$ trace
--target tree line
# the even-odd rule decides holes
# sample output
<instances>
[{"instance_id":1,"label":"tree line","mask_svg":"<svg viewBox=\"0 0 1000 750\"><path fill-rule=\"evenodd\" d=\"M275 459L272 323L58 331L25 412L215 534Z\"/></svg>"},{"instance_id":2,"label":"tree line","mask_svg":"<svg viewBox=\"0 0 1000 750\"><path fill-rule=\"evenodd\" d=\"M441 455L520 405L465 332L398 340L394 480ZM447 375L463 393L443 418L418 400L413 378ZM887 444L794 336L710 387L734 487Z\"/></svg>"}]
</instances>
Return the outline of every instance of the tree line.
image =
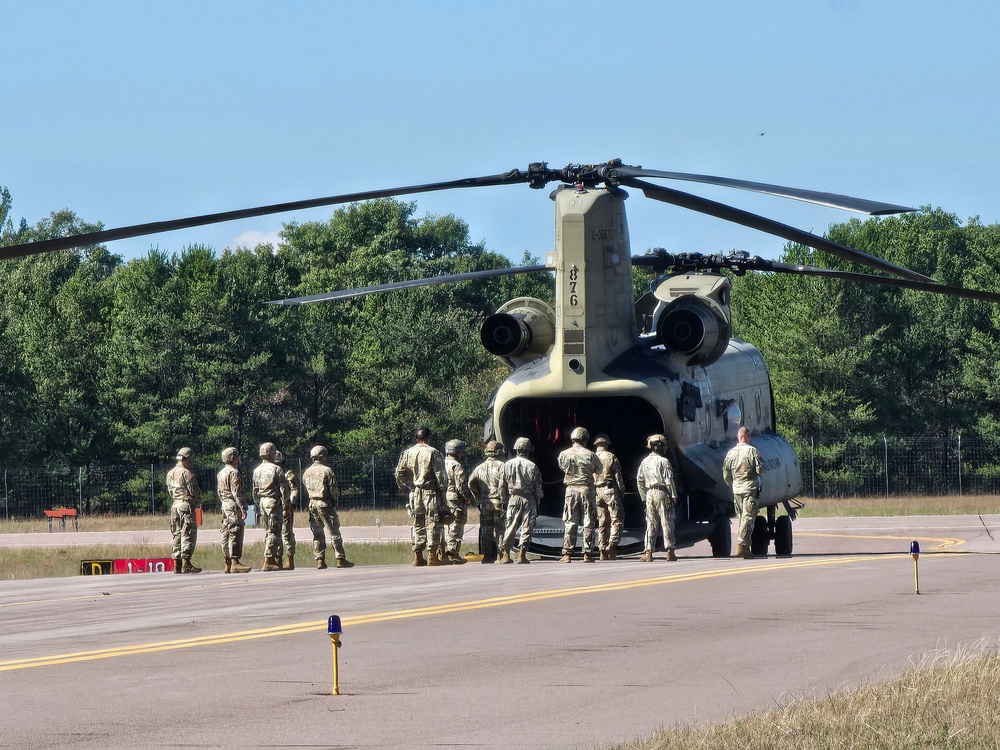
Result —
<instances>
[{"instance_id":1,"label":"tree line","mask_svg":"<svg viewBox=\"0 0 1000 750\"><path fill-rule=\"evenodd\" d=\"M489 396L508 371L478 343L483 317L514 296L553 299L549 274L522 275L436 286L301 307L271 306L265 301L413 278L506 267L508 259L469 239L468 225L454 216L416 218L416 203L379 200L338 208L327 222L285 223L278 246L216 250L196 244L171 255L156 248L128 262L101 246L0 262L0 447L5 465L94 465L160 463L183 444L206 456L232 444L246 454L267 439L294 456L321 442L340 455L382 454L399 450L417 423L427 423L439 435L479 442ZM778 274L752 274L733 278L733 332L762 349L771 371L780 431L801 447L816 435L996 436L1000 388L997 358L1000 309L987 303L892 288ZM1000 290L1000 229L927 207L913 214L832 225L828 237L950 284ZM0 246L96 230L70 211L57 212L33 226L12 221L10 192L0 188ZM779 260L866 272L827 254L797 245L785 245ZM636 286L640 291L649 278L637 270Z\"/></svg>"}]
</instances>

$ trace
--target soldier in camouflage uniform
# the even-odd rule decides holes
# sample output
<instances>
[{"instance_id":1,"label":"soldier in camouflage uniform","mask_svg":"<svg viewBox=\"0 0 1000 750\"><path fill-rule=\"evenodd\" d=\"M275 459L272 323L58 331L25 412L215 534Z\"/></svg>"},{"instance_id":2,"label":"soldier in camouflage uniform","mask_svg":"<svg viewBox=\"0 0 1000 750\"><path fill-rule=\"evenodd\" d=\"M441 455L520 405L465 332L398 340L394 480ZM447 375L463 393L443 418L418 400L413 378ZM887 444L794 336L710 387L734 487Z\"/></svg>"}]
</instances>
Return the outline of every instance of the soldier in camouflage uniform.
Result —
<instances>
[{"instance_id":1,"label":"soldier in camouflage uniform","mask_svg":"<svg viewBox=\"0 0 1000 750\"><path fill-rule=\"evenodd\" d=\"M173 539L172 556L174 563L174 572L187 574L200 573L201 569L191 565L191 558L195 550L197 539L197 529L194 510L200 506L201 491L196 476L190 469L194 454L192 448L184 447L179 450L176 457L177 463L166 475L166 486L172 501L170 516L170 528Z\"/></svg>"},{"instance_id":2,"label":"soldier in camouflage uniform","mask_svg":"<svg viewBox=\"0 0 1000 750\"><path fill-rule=\"evenodd\" d=\"M438 557L444 534L441 520L446 504L446 492L448 481L442 454L430 444L431 432L428 427L419 427L415 433L415 445L404 451L400 456L395 473L397 485L408 493L408 508L412 521L412 542L414 554L413 566L435 566L446 564ZM428 560L423 557L423 550L428 550ZM428 522L431 528L428 534Z\"/></svg>"},{"instance_id":3,"label":"soldier in camouflage uniform","mask_svg":"<svg viewBox=\"0 0 1000 750\"><path fill-rule=\"evenodd\" d=\"M217 476L217 493L220 501L222 513L221 530L221 544L225 562L225 573L246 573L251 571L251 567L243 565L240 560L243 548L247 508L239 468L241 461L238 451L234 446L222 450L221 457L225 465Z\"/></svg>"},{"instance_id":4,"label":"soldier in camouflage uniform","mask_svg":"<svg viewBox=\"0 0 1000 750\"><path fill-rule=\"evenodd\" d=\"M281 451L276 451L275 462L282 470L284 481L282 489L283 512L282 525L282 551L287 554L287 565L283 565L280 554L278 559L279 565L289 570L295 570L294 557L296 549L296 543L293 526L294 520L294 512L298 505L299 490L297 473L292 469L284 469L285 457Z\"/></svg>"},{"instance_id":5,"label":"soldier in camouflage uniform","mask_svg":"<svg viewBox=\"0 0 1000 750\"><path fill-rule=\"evenodd\" d=\"M646 522L645 549L641 561L652 562L657 536L661 529L668 561L676 561L675 546L675 510L677 499L677 491L670 462L666 456L667 450L667 438L661 434L648 436L647 447L652 451L643 460L638 468L637 481L639 493L646 508Z\"/></svg>"},{"instance_id":6,"label":"soldier in camouflage uniform","mask_svg":"<svg viewBox=\"0 0 1000 750\"><path fill-rule=\"evenodd\" d=\"M314 446L310 452L311 466L304 471L302 479L309 499L309 520L314 542L314 557L318 569L326 569L325 554L327 546L324 532L329 531L331 542L334 547L338 568L350 568L355 565L347 559L340 530L339 516L337 509L340 494L336 475L327 462L328 450L323 446Z\"/></svg>"},{"instance_id":7,"label":"soldier in camouflage uniform","mask_svg":"<svg viewBox=\"0 0 1000 750\"><path fill-rule=\"evenodd\" d=\"M537 506L544 496L541 474L537 466L527 457L534 448L527 437L519 437L513 445L516 456L504 463L500 475L498 488L501 501L507 508L506 525L500 545L501 563L506 564L512 563L510 553L515 537L519 536L518 564L529 564L526 555L537 516Z\"/></svg>"},{"instance_id":8,"label":"soldier in camouflage uniform","mask_svg":"<svg viewBox=\"0 0 1000 750\"><path fill-rule=\"evenodd\" d=\"M480 551L483 556L482 564L496 563L498 559L500 541L503 530L503 515L505 510L499 491L500 473L502 469L505 452L503 445L492 439L486 445L484 451L486 459L474 469L469 479L468 488L479 510L480 528Z\"/></svg>"},{"instance_id":9,"label":"soldier in camouflage uniform","mask_svg":"<svg viewBox=\"0 0 1000 750\"><path fill-rule=\"evenodd\" d=\"M565 475L564 480L566 488L563 518L565 526L561 558L558 562L569 563L576 544L578 529L583 521L583 562L593 562L592 548L597 515L595 483L595 475L603 472L603 466L594 453L585 447L590 438L587 430L579 426L571 432L572 446L558 455L558 462Z\"/></svg>"},{"instance_id":10,"label":"soldier in camouflage uniform","mask_svg":"<svg viewBox=\"0 0 1000 750\"><path fill-rule=\"evenodd\" d=\"M447 503L454 518L448 526L446 556L452 564L462 564L466 561L460 554L468 513L468 508L474 499L468 487L465 471L461 461L466 449L466 442L459 440L449 440L445 446L445 466L448 483L446 493Z\"/></svg>"},{"instance_id":11,"label":"soldier in camouflage uniform","mask_svg":"<svg viewBox=\"0 0 1000 750\"><path fill-rule=\"evenodd\" d=\"M727 484L731 485L737 512L741 515L735 557L752 558L751 540L757 512L760 484L760 476L766 471L760 455L756 448L750 444L750 430L744 426L737 431L738 443L727 454L723 463L723 477Z\"/></svg>"},{"instance_id":12,"label":"soldier in camouflage uniform","mask_svg":"<svg viewBox=\"0 0 1000 750\"><path fill-rule=\"evenodd\" d=\"M623 474L617 457L609 450L610 440L606 434L596 436L594 443L596 455L602 466L602 471L595 475L597 502L599 547L601 560L615 560L623 524L623 500L625 489Z\"/></svg>"},{"instance_id":13,"label":"soldier in camouflage uniform","mask_svg":"<svg viewBox=\"0 0 1000 750\"><path fill-rule=\"evenodd\" d=\"M260 445L259 454L262 460L261 464L254 469L252 483L252 497L259 507L265 531L264 546L265 559L261 570L268 571L281 570L282 540L282 523L284 511L283 488L286 482L283 470L274 462L278 451L273 443L267 442Z\"/></svg>"}]
</instances>

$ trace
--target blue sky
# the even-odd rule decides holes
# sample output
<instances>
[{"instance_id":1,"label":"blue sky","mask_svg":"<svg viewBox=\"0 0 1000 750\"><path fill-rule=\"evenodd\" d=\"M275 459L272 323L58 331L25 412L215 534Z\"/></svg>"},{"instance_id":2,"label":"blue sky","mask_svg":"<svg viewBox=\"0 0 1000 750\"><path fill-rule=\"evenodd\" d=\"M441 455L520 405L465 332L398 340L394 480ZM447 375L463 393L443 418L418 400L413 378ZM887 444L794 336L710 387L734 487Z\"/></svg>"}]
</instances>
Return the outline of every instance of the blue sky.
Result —
<instances>
[{"instance_id":1,"label":"blue sky","mask_svg":"<svg viewBox=\"0 0 1000 750\"><path fill-rule=\"evenodd\" d=\"M13 193L13 216L33 223L64 207L107 228L291 200L494 173L544 160L554 166L619 158L648 168L709 174L836 192L915 206L929 205L988 223L1000 223L1000 100L996 89L1000 63L1000 11L995 3L866 0L577 2L333 2L14 0L0 10L0 182ZM417 195L417 215L453 213L468 222L472 239L517 260L525 249L540 257L553 245L553 213L546 192L513 186ZM775 258L784 241L634 195L627 204L633 249L711 252L736 248ZM284 221L326 221L333 209L314 210L111 243L111 249L129 259L155 246L172 253L195 241L221 248L274 237ZM665 182L818 233L854 214L731 190Z\"/></svg>"}]
</instances>

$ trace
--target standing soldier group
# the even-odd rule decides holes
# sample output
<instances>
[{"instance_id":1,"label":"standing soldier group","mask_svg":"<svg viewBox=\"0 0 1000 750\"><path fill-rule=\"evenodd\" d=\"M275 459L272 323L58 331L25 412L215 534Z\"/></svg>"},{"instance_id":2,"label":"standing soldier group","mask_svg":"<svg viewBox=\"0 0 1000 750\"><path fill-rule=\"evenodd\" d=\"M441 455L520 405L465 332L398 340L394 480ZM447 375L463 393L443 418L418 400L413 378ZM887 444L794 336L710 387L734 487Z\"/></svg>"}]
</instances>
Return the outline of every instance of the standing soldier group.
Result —
<instances>
[{"instance_id":1,"label":"standing soldier group","mask_svg":"<svg viewBox=\"0 0 1000 750\"><path fill-rule=\"evenodd\" d=\"M294 509L297 503L299 478L294 470L282 468L284 457L272 442L261 444L259 451L261 462L252 473L252 496L260 511L265 531L263 571L293 570L296 544L293 527ZM346 559L337 510L339 490L335 474L327 464L327 448L315 445L310 454L313 463L303 474L302 480L309 498L309 519L314 541L314 556L317 568L325 570L326 534L328 530L335 550L338 568L350 568L355 564ZM200 505L201 492L196 475L190 470L194 454L191 448L181 448L177 454L177 465L167 473L166 482L171 499L170 527L173 538L174 573L200 573L201 569L190 564L198 536L194 512ZM242 563L247 505L239 468L242 461L236 448L228 447L220 454L225 467L217 474L217 490L222 512L221 543L226 573L248 573L252 568Z\"/></svg>"},{"instance_id":2,"label":"standing soldier group","mask_svg":"<svg viewBox=\"0 0 1000 750\"><path fill-rule=\"evenodd\" d=\"M513 443L514 456L507 461L504 445L492 439L485 447L485 459L467 478L461 462L467 445L458 439L447 442L444 455L431 445L431 429L422 426L415 431L415 444L401 454L394 473L398 486L407 493L414 567L465 563L461 552L469 505L477 504L480 514L480 549L483 563L512 564L511 550L517 546L516 563L528 564L527 552L544 492L539 468L529 457L533 449L530 439L521 436ZM582 524L582 561L615 560L623 526L625 486L621 467L606 435L598 435L590 451L588 430L578 426L571 432L571 446L557 456L566 487L563 513L564 533L560 562L570 563ZM295 549L293 522L299 479L294 471L282 469L283 457L273 442L260 445L261 462L252 473L252 497L259 507L265 531L263 571L294 570ZM665 435L655 434L646 439L649 452L637 469L637 487L647 515L642 562L652 562L657 538L662 534L667 561L676 561L675 512L678 496ZM316 446L309 452L312 463L301 478L309 499L309 520L316 568L326 569L327 531L334 549L337 569L354 567L345 554L337 509L339 487L324 446ZM194 452L184 447L177 452L177 464L167 474L166 483L172 502L170 515L175 573L201 573L191 562L197 539L196 510L200 505L201 489L191 468ZM751 557L750 545L764 468L759 452L750 443L750 430L740 427L737 444L725 457L722 476L731 486L740 521L736 556ZM240 457L236 448L226 448L221 455L224 465L216 480L222 511L222 548L226 573L246 573L252 569L241 561L247 510L239 469Z\"/></svg>"}]
</instances>

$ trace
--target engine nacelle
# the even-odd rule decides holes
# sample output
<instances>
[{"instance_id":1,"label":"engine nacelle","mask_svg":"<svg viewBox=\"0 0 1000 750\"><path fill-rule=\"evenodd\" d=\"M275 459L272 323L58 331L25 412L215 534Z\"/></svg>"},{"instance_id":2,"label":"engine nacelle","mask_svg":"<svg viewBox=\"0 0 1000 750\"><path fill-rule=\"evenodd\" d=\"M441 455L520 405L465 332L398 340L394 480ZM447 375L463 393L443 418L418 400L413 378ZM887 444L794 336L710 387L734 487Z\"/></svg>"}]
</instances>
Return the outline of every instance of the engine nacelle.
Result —
<instances>
[{"instance_id":1,"label":"engine nacelle","mask_svg":"<svg viewBox=\"0 0 1000 750\"><path fill-rule=\"evenodd\" d=\"M534 298L517 298L507 302L485 320L481 328L481 341L487 351L501 359L513 369L544 356L552 346L554 340L555 322L555 312L547 303Z\"/></svg>"},{"instance_id":2,"label":"engine nacelle","mask_svg":"<svg viewBox=\"0 0 1000 750\"><path fill-rule=\"evenodd\" d=\"M671 352L685 357L688 365L708 365L718 360L726 350L731 334L731 322L729 303L730 282L726 277L708 274L691 274L666 278L652 291L658 303L652 317L652 327L658 342Z\"/></svg>"}]
</instances>

